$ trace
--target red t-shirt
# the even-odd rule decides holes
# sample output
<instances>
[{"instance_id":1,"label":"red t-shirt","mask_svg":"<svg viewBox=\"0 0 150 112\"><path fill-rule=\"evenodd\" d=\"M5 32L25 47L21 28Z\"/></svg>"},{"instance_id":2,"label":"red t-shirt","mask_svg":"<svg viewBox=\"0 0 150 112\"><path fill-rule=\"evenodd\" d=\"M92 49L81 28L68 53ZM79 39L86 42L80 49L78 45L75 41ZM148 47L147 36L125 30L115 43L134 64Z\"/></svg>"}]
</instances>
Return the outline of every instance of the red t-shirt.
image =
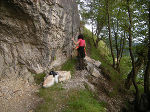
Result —
<instances>
[{"instance_id":1,"label":"red t-shirt","mask_svg":"<svg viewBox=\"0 0 150 112\"><path fill-rule=\"evenodd\" d=\"M77 41L81 41L79 43L79 46L85 46L85 40L80 39Z\"/></svg>"}]
</instances>

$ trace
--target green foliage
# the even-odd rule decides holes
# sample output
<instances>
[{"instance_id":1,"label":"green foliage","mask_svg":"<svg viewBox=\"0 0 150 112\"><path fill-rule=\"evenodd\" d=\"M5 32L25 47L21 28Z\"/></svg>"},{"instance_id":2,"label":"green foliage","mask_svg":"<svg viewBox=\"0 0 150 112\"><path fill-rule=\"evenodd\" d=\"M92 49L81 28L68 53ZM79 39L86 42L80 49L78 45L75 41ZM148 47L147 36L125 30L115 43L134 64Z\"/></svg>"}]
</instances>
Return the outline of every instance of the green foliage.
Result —
<instances>
[{"instance_id":1,"label":"green foliage","mask_svg":"<svg viewBox=\"0 0 150 112\"><path fill-rule=\"evenodd\" d=\"M101 41L99 41L99 43L98 47L99 51L102 56L107 56L107 58L109 58L108 54L109 56L110 54L110 50L107 46L105 42ZM108 59L108 60L109 60L110 59Z\"/></svg>"},{"instance_id":2,"label":"green foliage","mask_svg":"<svg viewBox=\"0 0 150 112\"><path fill-rule=\"evenodd\" d=\"M34 74L34 79L36 84L39 84L44 81L44 77L47 75L43 73L41 74Z\"/></svg>"},{"instance_id":3,"label":"green foliage","mask_svg":"<svg viewBox=\"0 0 150 112\"><path fill-rule=\"evenodd\" d=\"M131 59L129 56L126 56L122 57L120 64L120 71L121 69L120 74L121 74L123 79L126 79L128 74L129 74L132 68Z\"/></svg>"},{"instance_id":4,"label":"green foliage","mask_svg":"<svg viewBox=\"0 0 150 112\"><path fill-rule=\"evenodd\" d=\"M143 92L144 94L144 89L143 85L139 84L138 83L139 94L140 96ZM136 92L134 86L133 85L130 87L130 91L134 93Z\"/></svg>"},{"instance_id":5,"label":"green foliage","mask_svg":"<svg viewBox=\"0 0 150 112\"><path fill-rule=\"evenodd\" d=\"M84 34L87 45L90 49L89 48L90 56L90 57L96 60L100 60L102 63L103 64L105 65L105 62L107 64L111 64L109 54L110 56L110 52L109 49L103 41L100 41L98 45L98 48L95 48L92 38L92 34L91 31L85 28L84 29L84 33L82 34ZM94 34L94 40L96 40L96 36Z\"/></svg>"},{"instance_id":6,"label":"green foliage","mask_svg":"<svg viewBox=\"0 0 150 112\"><path fill-rule=\"evenodd\" d=\"M56 56L55 55L54 60L56 60Z\"/></svg>"},{"instance_id":7,"label":"green foliage","mask_svg":"<svg viewBox=\"0 0 150 112\"><path fill-rule=\"evenodd\" d=\"M105 111L104 107L106 106L104 102L98 102L94 97L94 96L90 91L86 90L80 90L82 91L77 91L74 95L70 97L70 99L68 103L68 107L67 105L68 109L67 107L63 112L105 112Z\"/></svg>"},{"instance_id":8,"label":"green foliage","mask_svg":"<svg viewBox=\"0 0 150 112\"><path fill-rule=\"evenodd\" d=\"M148 45L147 41L146 43L142 43L141 45L141 43L136 45L134 48L135 50L135 57L142 57L140 58L144 57L145 59L146 60L147 60L148 48L147 44Z\"/></svg>"},{"instance_id":9,"label":"green foliage","mask_svg":"<svg viewBox=\"0 0 150 112\"><path fill-rule=\"evenodd\" d=\"M85 39L90 48L90 54L91 58L96 59L94 60L99 60L101 56L102 57L103 55L107 60L108 58L108 56L110 53L109 49L106 44L102 41L101 40L98 44L98 48L95 48L92 37L92 35L91 31L87 29L84 27L84 31L83 34L85 37ZM94 41L95 41L97 37L94 35L93 39L94 37Z\"/></svg>"},{"instance_id":10,"label":"green foliage","mask_svg":"<svg viewBox=\"0 0 150 112\"><path fill-rule=\"evenodd\" d=\"M71 74L74 74L75 70L75 66L77 62L78 61L74 58L70 59L63 64L61 68L61 70L70 71L71 71Z\"/></svg>"}]
</instances>

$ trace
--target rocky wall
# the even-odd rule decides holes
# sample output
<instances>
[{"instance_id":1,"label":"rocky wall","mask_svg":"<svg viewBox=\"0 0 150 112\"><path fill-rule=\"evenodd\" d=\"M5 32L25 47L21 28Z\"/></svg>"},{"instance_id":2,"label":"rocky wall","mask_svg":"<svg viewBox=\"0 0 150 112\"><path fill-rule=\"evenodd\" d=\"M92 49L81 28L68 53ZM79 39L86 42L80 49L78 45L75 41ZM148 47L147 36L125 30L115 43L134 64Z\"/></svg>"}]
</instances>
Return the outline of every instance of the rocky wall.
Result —
<instances>
[{"instance_id":1,"label":"rocky wall","mask_svg":"<svg viewBox=\"0 0 150 112\"><path fill-rule=\"evenodd\" d=\"M38 74L50 69L55 66L61 65L63 63L70 57L72 48L72 40L71 42L72 34L72 22L73 24L73 31L75 36L78 31L80 22L78 12L77 5L74 0L0 0L0 77L9 77L21 75L25 75L27 73L34 73Z\"/></svg>"}]
</instances>

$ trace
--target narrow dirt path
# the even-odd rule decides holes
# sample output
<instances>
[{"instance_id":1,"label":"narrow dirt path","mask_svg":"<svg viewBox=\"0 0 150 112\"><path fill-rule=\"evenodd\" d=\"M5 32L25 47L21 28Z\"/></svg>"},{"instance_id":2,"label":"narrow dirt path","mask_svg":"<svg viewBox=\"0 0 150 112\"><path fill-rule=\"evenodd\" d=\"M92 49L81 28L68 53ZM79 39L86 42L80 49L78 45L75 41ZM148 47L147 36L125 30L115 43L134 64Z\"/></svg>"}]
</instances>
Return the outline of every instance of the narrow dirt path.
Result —
<instances>
[{"instance_id":1,"label":"narrow dirt path","mask_svg":"<svg viewBox=\"0 0 150 112\"><path fill-rule=\"evenodd\" d=\"M94 88L94 86L87 81L89 80L85 77L88 77L90 75L88 71L86 70L82 70L80 71L76 71L74 75L71 79L72 80L67 81L64 83L63 84L63 88L67 89L65 90L76 89L80 89L78 90L82 89L85 89L85 84L88 84L93 90Z\"/></svg>"}]
</instances>

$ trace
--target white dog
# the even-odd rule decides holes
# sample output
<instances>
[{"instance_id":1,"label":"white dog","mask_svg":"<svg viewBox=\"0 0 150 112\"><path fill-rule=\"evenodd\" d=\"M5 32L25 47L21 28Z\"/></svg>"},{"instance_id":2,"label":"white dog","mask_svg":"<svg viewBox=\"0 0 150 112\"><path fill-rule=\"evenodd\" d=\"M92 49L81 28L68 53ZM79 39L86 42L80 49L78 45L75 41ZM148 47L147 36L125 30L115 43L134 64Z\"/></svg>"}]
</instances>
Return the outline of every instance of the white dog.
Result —
<instances>
[{"instance_id":1,"label":"white dog","mask_svg":"<svg viewBox=\"0 0 150 112\"><path fill-rule=\"evenodd\" d=\"M44 88L51 87L53 85L55 84L53 83L58 83L58 76L59 76L56 72L52 71L51 71L47 77L45 79L43 85Z\"/></svg>"}]
</instances>

